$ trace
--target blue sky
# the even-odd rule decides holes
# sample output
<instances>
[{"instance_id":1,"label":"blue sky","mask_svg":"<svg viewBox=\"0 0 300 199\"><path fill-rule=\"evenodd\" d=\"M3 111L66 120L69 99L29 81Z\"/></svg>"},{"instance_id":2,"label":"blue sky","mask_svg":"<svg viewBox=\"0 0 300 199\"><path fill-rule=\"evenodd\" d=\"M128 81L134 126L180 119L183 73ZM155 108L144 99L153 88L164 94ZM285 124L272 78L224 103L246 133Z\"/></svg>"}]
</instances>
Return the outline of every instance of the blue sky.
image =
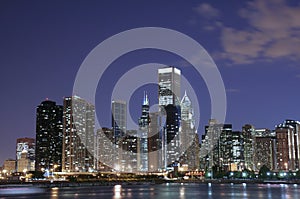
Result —
<instances>
[{"instance_id":1,"label":"blue sky","mask_svg":"<svg viewBox=\"0 0 300 199\"><path fill-rule=\"evenodd\" d=\"M222 76L227 94L227 113L226 122L233 124L234 129L239 130L244 124L249 123L258 128L272 128L286 118L300 120L300 95L299 91L300 79L300 5L298 1L269 0L239 1L153 1L149 2L133 1L23 1L1 0L0 5L0 60L1 74L0 83L1 93L0 131L3 138L0 142L0 162L7 158L15 158L15 138L28 136L35 137L35 109L40 102L48 98L62 104L63 96L70 96L77 71L85 58L93 48L109 37L120 32L134 28L143 27L162 27L179 31L193 38L203 46L214 60ZM206 86L201 77L193 76L193 71L183 65L181 59L169 53L153 50L146 50L129 53L121 57L113 63L103 79L106 87L97 89L97 112L104 127L110 125L110 116L109 107L111 90L118 79L128 70L137 65L152 62L178 66L190 79L191 83L197 87L200 104L201 114L199 133L203 132L204 127L210 116L210 101ZM156 85L147 85L137 90L130 101L131 116L136 120L139 116L143 90L149 90L150 102L154 103L157 98Z\"/></svg>"}]
</instances>

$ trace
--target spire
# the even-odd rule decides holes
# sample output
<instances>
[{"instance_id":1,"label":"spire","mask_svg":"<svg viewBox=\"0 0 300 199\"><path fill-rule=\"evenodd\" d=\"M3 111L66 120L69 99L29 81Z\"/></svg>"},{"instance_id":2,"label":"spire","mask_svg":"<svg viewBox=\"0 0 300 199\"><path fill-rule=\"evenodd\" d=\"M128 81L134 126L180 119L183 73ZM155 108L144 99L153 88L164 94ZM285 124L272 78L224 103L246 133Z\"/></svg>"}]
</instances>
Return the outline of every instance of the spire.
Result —
<instances>
[{"instance_id":1,"label":"spire","mask_svg":"<svg viewBox=\"0 0 300 199\"><path fill-rule=\"evenodd\" d=\"M149 100L147 94L147 93L145 90L144 93L143 105L149 105Z\"/></svg>"},{"instance_id":2,"label":"spire","mask_svg":"<svg viewBox=\"0 0 300 199\"><path fill-rule=\"evenodd\" d=\"M190 106L191 104L191 102L188 96L187 95L186 89L183 97L181 101L182 106L183 105Z\"/></svg>"}]
</instances>

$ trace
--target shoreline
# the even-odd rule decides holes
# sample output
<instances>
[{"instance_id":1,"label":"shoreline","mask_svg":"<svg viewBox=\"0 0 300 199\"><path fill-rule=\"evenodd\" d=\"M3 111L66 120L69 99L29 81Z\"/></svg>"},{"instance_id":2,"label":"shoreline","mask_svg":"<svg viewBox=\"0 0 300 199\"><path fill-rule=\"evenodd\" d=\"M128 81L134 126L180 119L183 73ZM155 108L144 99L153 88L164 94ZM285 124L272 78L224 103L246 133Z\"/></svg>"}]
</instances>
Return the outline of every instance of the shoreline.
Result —
<instances>
[{"instance_id":1,"label":"shoreline","mask_svg":"<svg viewBox=\"0 0 300 199\"><path fill-rule=\"evenodd\" d=\"M8 183L0 183L0 189L14 187L29 187L48 188L52 188L57 187L61 188L72 187L82 187L105 186L109 186L122 185L126 186L137 185L150 185L165 184L169 183L174 184L300 184L300 180L223 180L213 179L209 180L178 180L174 181L164 180L154 181L156 180L150 181L121 181L116 180L112 181L106 181L84 182L65 182L57 181L49 182L51 181L39 182L30 182Z\"/></svg>"}]
</instances>

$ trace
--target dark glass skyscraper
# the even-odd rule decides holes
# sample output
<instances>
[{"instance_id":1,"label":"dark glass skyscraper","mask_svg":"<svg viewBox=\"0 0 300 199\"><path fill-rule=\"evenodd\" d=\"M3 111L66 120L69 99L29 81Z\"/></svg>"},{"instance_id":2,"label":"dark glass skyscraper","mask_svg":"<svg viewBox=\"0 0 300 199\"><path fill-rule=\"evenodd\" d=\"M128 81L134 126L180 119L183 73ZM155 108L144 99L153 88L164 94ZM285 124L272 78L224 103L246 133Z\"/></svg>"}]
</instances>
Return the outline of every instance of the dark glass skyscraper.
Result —
<instances>
[{"instance_id":1,"label":"dark glass skyscraper","mask_svg":"<svg viewBox=\"0 0 300 199\"><path fill-rule=\"evenodd\" d=\"M59 105L52 101L46 100L41 103L37 108L36 113L36 136L35 167L36 171L50 170L55 168L56 172L57 171L61 170L62 158L62 149L63 127L63 122L62 124L63 116L63 107Z\"/></svg>"},{"instance_id":2,"label":"dark glass skyscraper","mask_svg":"<svg viewBox=\"0 0 300 199\"><path fill-rule=\"evenodd\" d=\"M139 119L138 141L138 159L137 157L138 165L138 170L143 172L147 172L148 170L148 140L149 122L150 124L149 118L150 120L149 111L149 100L147 95L145 92L142 107L142 115Z\"/></svg>"}]
</instances>

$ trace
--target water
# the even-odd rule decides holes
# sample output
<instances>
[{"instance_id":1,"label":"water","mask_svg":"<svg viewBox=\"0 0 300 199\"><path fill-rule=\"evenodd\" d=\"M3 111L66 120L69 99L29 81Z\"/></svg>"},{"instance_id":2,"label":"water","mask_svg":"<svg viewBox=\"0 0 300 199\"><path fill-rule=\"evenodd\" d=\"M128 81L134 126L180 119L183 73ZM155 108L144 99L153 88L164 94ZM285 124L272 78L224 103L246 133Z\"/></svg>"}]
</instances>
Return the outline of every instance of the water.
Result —
<instances>
[{"instance_id":1,"label":"water","mask_svg":"<svg viewBox=\"0 0 300 199\"><path fill-rule=\"evenodd\" d=\"M85 199L139 199L177 199L191 199L201 198L218 199L232 199L236 198L243 199L282 199L295 199L300 198L300 185L268 184L178 184L165 183L167 184L153 185L127 185L83 187L51 188L47 189L31 188L19 188L0 189L0 199L4 198L25 199L41 199L39 198L48 199L68 198Z\"/></svg>"}]
</instances>

